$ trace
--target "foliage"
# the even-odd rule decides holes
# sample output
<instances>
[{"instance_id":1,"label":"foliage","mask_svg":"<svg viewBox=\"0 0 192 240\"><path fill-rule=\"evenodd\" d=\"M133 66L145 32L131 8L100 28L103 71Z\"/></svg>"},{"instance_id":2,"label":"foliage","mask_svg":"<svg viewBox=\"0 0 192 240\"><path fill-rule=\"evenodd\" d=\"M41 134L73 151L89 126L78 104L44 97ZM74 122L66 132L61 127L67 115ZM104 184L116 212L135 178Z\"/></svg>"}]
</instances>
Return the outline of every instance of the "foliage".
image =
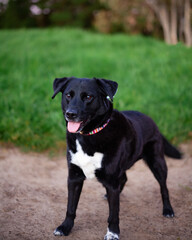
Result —
<instances>
[{"instance_id":1,"label":"foliage","mask_svg":"<svg viewBox=\"0 0 192 240\"><path fill-rule=\"evenodd\" d=\"M71 76L84 77L99 77L114 80L119 83L119 89L114 100L114 106L120 110L138 110L147 114L155 120L163 134L176 143L185 140L192 129L192 110L191 106L192 98L192 86L191 82L192 76L192 49L187 49L181 44L174 46L168 46L161 42L148 38L137 36L130 37L119 34L111 36L98 34L73 29L61 29L34 30L6 30L0 31L0 93L1 97L0 106L0 141L13 143L22 147L38 151L50 148L58 149L65 147L65 124L60 107L60 96L55 97L54 101L50 99L53 93L52 82L57 77Z\"/></svg>"},{"instance_id":2,"label":"foliage","mask_svg":"<svg viewBox=\"0 0 192 240\"><path fill-rule=\"evenodd\" d=\"M24 27L28 27L32 24L32 20L30 17L30 2L27 0L9 0L7 7L5 8L4 4L0 6L0 27L3 28L13 28Z\"/></svg>"},{"instance_id":3,"label":"foliage","mask_svg":"<svg viewBox=\"0 0 192 240\"><path fill-rule=\"evenodd\" d=\"M64 25L79 27L86 28L90 28L92 27L93 15L94 11L95 11L101 8L101 4L96 0L58 0L58 1L52 3L51 10L50 19L51 25L63 26Z\"/></svg>"},{"instance_id":4,"label":"foliage","mask_svg":"<svg viewBox=\"0 0 192 240\"><path fill-rule=\"evenodd\" d=\"M108 8L104 10L98 11L95 15L95 19L94 24L96 29L101 32L109 33L117 32L136 33L141 33L144 35L153 35L160 34L159 26L157 27L156 17L151 9L146 5L145 0L141 1L142 0L133 0L129 1L123 0L110 0L112 1L104 0L99 0ZM119 28L116 27L119 26Z\"/></svg>"},{"instance_id":5,"label":"foliage","mask_svg":"<svg viewBox=\"0 0 192 240\"><path fill-rule=\"evenodd\" d=\"M141 34L147 36L151 36L163 39L169 44L175 44L180 40L190 47L192 43L191 26L192 22L191 13L191 0L107 0L40 0L4 0L0 2L0 28L17 28L40 27L67 26L76 27L86 29L92 29L104 33L112 33L123 32L131 34Z\"/></svg>"},{"instance_id":6,"label":"foliage","mask_svg":"<svg viewBox=\"0 0 192 240\"><path fill-rule=\"evenodd\" d=\"M7 4L8 5L0 3L0 28L10 28L33 27L61 26L65 25L86 28L91 28L94 15L94 11L99 10L103 5L97 0L55 0L57 1L41 0L32 1L30 0L9 0ZM31 10L35 8L35 12Z\"/></svg>"},{"instance_id":7,"label":"foliage","mask_svg":"<svg viewBox=\"0 0 192 240\"><path fill-rule=\"evenodd\" d=\"M189 48L192 44L191 25L192 24L191 17L191 7L190 0L133 0L129 1L123 0L99 0L103 3L105 3L108 8L104 10L98 11L95 15L94 26L98 31L106 33L110 33L119 31L133 34L136 33L140 33L144 35L148 35L155 36L162 38L164 37L165 42L169 44L177 44L178 41L183 41Z\"/></svg>"}]
</instances>

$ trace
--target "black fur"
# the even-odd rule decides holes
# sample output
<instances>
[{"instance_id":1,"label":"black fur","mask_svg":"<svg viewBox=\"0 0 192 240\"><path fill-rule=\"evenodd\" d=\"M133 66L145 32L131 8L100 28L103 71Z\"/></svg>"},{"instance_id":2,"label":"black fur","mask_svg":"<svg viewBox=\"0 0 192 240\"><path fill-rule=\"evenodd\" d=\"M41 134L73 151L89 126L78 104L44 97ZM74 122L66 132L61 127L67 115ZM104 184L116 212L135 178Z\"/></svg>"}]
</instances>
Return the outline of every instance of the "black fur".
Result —
<instances>
[{"instance_id":1,"label":"black fur","mask_svg":"<svg viewBox=\"0 0 192 240\"><path fill-rule=\"evenodd\" d=\"M102 166L94 172L99 182L101 182L106 189L109 208L108 228L110 232L119 235L120 231L119 226L119 196L127 180L126 171L139 159L143 158L151 170L160 185L163 205L163 215L167 217L173 217L174 213L169 200L168 190L166 185L167 171L167 167L164 158L164 154L174 158L181 158L180 152L174 147L162 136L153 120L144 114L134 111L128 111L120 112L113 109L112 103L113 97L117 89L117 83L109 80L101 79L79 79L74 77L70 78L55 79L53 86L54 90L53 99L58 92L62 92L62 108L66 121L82 122L79 130L75 133L67 132L68 151L67 156L69 172L68 181L68 203L66 217L64 221L55 231L55 235L68 235L73 227L76 215L76 211L83 184L86 178L81 168L71 163L71 157L70 152L77 153L76 139L80 143L84 152L89 156L93 156L95 152L103 153ZM103 125L109 118L110 120L107 126L99 132L91 136L85 135L94 129ZM114 236L110 237L109 236L104 239L119 239Z\"/></svg>"}]
</instances>

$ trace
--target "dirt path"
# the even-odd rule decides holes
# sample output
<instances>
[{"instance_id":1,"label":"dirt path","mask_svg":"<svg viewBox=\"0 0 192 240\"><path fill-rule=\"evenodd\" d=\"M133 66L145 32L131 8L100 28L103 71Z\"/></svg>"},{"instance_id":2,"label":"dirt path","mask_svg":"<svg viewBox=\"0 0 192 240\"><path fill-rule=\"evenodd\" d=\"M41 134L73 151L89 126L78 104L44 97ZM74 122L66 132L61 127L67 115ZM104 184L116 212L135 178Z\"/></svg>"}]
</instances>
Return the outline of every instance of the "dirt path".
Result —
<instances>
[{"instance_id":1,"label":"dirt path","mask_svg":"<svg viewBox=\"0 0 192 240\"><path fill-rule=\"evenodd\" d=\"M93 180L85 182L78 209L76 222L74 227L70 236L66 237L53 237L53 231L61 222L65 215L67 199L66 182L67 175L66 162L64 158L50 159L46 156L32 153L28 154L22 153L17 149L8 149L1 147L0 150L0 240L20 240L24 239L35 240L63 239L72 240L102 240L105 234L107 226L108 208L107 201L103 199L104 189L99 183ZM174 208L176 216L174 219L166 219L161 215L162 209L162 205L158 185L151 173L141 160L131 169L127 173L129 179L121 196L121 211L120 216L121 240L184 240L192 240L192 143L181 145L182 151L186 153L183 160L177 160L167 159L167 163L169 168L168 183L172 204Z\"/></svg>"}]
</instances>

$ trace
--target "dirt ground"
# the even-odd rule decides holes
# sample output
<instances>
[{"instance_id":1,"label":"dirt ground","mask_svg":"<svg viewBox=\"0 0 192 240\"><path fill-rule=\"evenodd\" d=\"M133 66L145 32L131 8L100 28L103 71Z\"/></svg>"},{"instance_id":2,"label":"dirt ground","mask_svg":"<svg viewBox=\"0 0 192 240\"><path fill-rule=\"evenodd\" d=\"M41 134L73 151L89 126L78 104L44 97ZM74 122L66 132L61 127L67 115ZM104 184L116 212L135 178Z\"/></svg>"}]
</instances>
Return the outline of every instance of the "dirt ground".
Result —
<instances>
[{"instance_id":1,"label":"dirt ground","mask_svg":"<svg viewBox=\"0 0 192 240\"><path fill-rule=\"evenodd\" d=\"M52 159L45 155L32 153L23 153L15 148L7 148L0 146L0 240L23 240L46 240L59 239L74 240L103 239L107 228L108 208L107 201L102 197L105 193L104 188L95 180L86 180L83 189L77 212L77 216L74 228L68 237L57 237L53 236L53 231L62 221L65 215L67 200L67 192L66 188L67 170L65 157L59 157ZM192 238L192 142L179 146L185 154L184 160L179 160L167 159L169 171L168 178L168 185L172 204L175 211L175 218L171 219L164 218L162 215L162 204L158 185L148 168L144 165L143 161L139 161L126 173L129 179L121 196L120 226L121 230L120 240L191 240Z\"/></svg>"}]
</instances>

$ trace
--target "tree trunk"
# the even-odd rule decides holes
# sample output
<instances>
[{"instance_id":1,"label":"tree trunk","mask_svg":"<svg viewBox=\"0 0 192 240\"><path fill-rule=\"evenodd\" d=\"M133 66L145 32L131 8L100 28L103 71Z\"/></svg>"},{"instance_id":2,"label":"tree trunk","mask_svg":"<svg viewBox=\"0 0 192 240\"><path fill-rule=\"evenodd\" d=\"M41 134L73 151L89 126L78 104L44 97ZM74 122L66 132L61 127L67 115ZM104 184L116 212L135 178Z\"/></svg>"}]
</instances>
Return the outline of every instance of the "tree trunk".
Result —
<instances>
[{"instance_id":1,"label":"tree trunk","mask_svg":"<svg viewBox=\"0 0 192 240\"><path fill-rule=\"evenodd\" d=\"M184 42L184 37L183 39L184 35L183 37L184 29L184 15L183 2L179 1L178 2L178 27L179 41Z\"/></svg>"},{"instance_id":2,"label":"tree trunk","mask_svg":"<svg viewBox=\"0 0 192 240\"><path fill-rule=\"evenodd\" d=\"M171 20L170 24L171 26L171 43L173 44L177 44L178 40L177 33L177 0L171 0L171 17L170 21Z\"/></svg>"},{"instance_id":3,"label":"tree trunk","mask_svg":"<svg viewBox=\"0 0 192 240\"><path fill-rule=\"evenodd\" d=\"M171 38L171 26L170 22L169 17L168 7L167 7L165 2L161 2L159 6L158 13L158 14L163 30L165 42L168 44L171 44L172 43Z\"/></svg>"},{"instance_id":4,"label":"tree trunk","mask_svg":"<svg viewBox=\"0 0 192 240\"><path fill-rule=\"evenodd\" d=\"M147 4L151 7L159 19L161 25L163 30L164 38L165 42L169 44L171 44L170 24L169 13L168 8L165 2L164 1L154 0L145 0Z\"/></svg>"},{"instance_id":5,"label":"tree trunk","mask_svg":"<svg viewBox=\"0 0 192 240\"><path fill-rule=\"evenodd\" d=\"M191 28L190 15L190 0L184 0L184 28L185 42L188 47L190 47L192 44Z\"/></svg>"},{"instance_id":6,"label":"tree trunk","mask_svg":"<svg viewBox=\"0 0 192 240\"><path fill-rule=\"evenodd\" d=\"M145 0L149 7L151 7L155 13L158 17L161 25L163 29L164 37L166 43L171 44L176 44L178 40L178 34L179 36L179 40L182 41L184 37L184 41L187 46L192 46L192 36L191 25L191 21L190 10L191 12L190 4L190 0L167 0L169 1L161 0Z\"/></svg>"}]
</instances>

